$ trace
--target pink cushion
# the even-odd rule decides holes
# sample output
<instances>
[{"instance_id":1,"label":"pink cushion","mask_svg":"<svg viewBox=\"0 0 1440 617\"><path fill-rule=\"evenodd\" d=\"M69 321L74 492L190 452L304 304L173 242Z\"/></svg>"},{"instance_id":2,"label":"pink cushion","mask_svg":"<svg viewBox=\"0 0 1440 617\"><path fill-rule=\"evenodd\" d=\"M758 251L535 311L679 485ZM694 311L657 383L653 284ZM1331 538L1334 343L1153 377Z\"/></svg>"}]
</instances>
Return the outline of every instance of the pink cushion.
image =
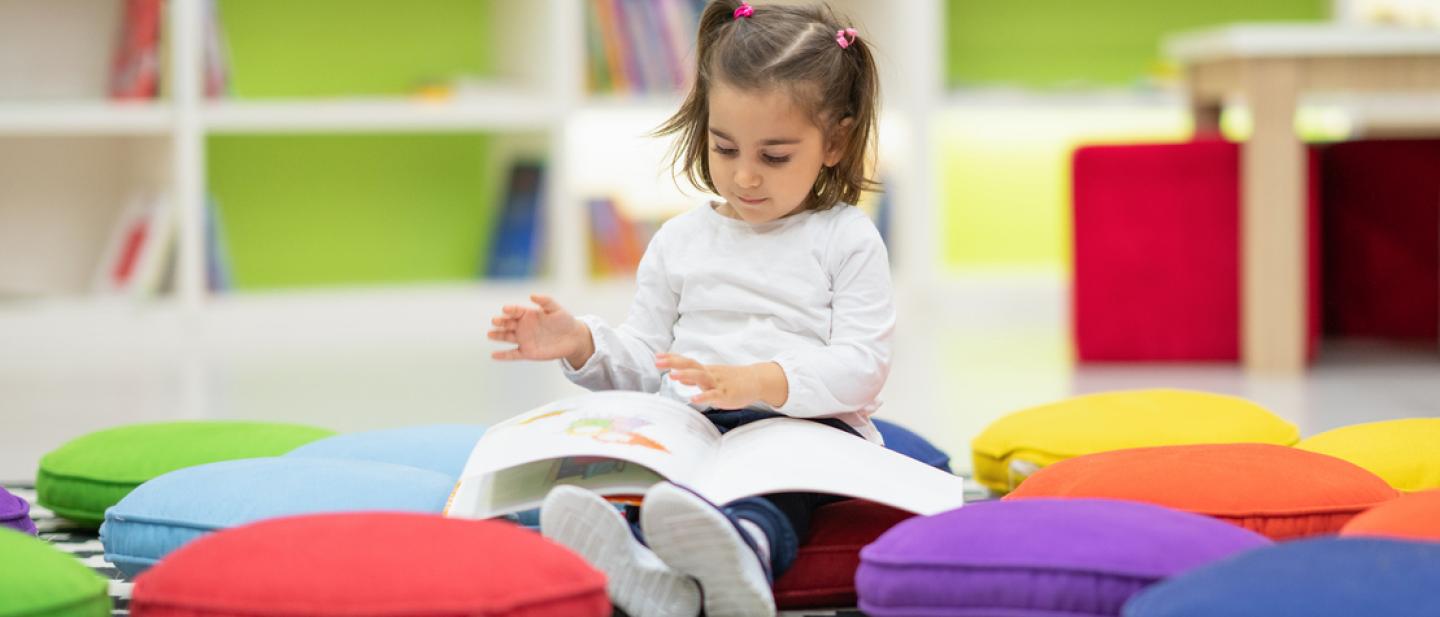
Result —
<instances>
[{"instance_id":1,"label":"pink cushion","mask_svg":"<svg viewBox=\"0 0 1440 617\"><path fill-rule=\"evenodd\" d=\"M278 518L213 533L177 550L136 579L130 608L133 614L160 617L362 616L367 617L448 615L606 617L612 614L603 576L576 555L533 532L503 522L450 519L434 515L394 513L348 513Z\"/></svg>"}]
</instances>

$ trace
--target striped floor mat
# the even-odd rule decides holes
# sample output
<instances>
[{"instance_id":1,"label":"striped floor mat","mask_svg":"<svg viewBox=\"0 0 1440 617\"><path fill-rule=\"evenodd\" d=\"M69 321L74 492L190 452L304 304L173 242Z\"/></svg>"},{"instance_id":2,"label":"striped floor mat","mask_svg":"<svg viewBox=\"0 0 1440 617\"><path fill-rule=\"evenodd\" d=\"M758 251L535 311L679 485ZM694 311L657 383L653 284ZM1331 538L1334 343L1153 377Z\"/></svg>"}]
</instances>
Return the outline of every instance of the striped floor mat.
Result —
<instances>
[{"instance_id":1,"label":"striped floor mat","mask_svg":"<svg viewBox=\"0 0 1440 617\"><path fill-rule=\"evenodd\" d=\"M5 489L32 504L31 515L36 524L39 537L61 550L72 555L88 567L110 580L109 591L113 602L112 617L128 617L132 583L123 573L104 558L104 550L95 530L79 526L65 519L56 516L48 510L36 505L36 497L33 487L21 485L6 485ZM781 615L785 617L864 617L862 613L852 608L826 610L782 611ZM624 613L616 609L615 617L624 617Z\"/></svg>"}]
</instances>

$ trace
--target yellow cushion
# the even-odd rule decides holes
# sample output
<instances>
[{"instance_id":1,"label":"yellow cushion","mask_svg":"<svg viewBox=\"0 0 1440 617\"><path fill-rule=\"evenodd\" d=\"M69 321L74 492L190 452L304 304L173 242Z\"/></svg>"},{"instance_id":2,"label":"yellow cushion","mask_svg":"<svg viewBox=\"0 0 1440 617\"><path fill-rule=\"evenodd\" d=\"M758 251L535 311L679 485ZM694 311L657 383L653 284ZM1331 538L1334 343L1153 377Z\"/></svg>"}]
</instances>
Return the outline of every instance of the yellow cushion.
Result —
<instances>
[{"instance_id":1,"label":"yellow cushion","mask_svg":"<svg viewBox=\"0 0 1440 617\"><path fill-rule=\"evenodd\" d=\"M1080 396L1008 414L990 425L971 442L975 479L994 491L1009 492L1033 472L1059 461L1081 455L1138 447L1211 443L1265 443L1290 446L1299 439L1298 428L1259 405L1241 398L1195 391L1159 389L1099 393Z\"/></svg>"},{"instance_id":2,"label":"yellow cushion","mask_svg":"<svg viewBox=\"0 0 1440 617\"><path fill-rule=\"evenodd\" d=\"M1440 418L1410 418L1353 425L1336 429L1310 437L1299 443L1297 447L1347 460L1378 475L1393 487L1403 491L1417 491L1440 488Z\"/></svg>"}]
</instances>

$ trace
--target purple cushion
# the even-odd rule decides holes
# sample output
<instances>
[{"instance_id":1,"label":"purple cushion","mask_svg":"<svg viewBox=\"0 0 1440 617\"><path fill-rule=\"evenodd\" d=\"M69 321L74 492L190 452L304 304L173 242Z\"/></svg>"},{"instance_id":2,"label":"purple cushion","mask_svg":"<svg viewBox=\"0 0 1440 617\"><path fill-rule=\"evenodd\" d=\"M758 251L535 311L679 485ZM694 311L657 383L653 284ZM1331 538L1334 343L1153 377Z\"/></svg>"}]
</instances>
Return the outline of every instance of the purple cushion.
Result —
<instances>
[{"instance_id":1,"label":"purple cushion","mask_svg":"<svg viewBox=\"0 0 1440 617\"><path fill-rule=\"evenodd\" d=\"M908 615L986 615L1068 617L1119 615L1127 599L1153 583L1238 552L1271 544L1264 536L1218 520L1142 503L1094 499L1036 499L1032 500L980 502L934 516L913 518L896 526L861 551L861 564L855 576L860 610L873 617Z\"/></svg>"},{"instance_id":2,"label":"purple cushion","mask_svg":"<svg viewBox=\"0 0 1440 617\"><path fill-rule=\"evenodd\" d=\"M4 489L0 487L0 526L8 527L32 535L36 534L36 528L29 515L29 504L23 499L10 493Z\"/></svg>"}]
</instances>

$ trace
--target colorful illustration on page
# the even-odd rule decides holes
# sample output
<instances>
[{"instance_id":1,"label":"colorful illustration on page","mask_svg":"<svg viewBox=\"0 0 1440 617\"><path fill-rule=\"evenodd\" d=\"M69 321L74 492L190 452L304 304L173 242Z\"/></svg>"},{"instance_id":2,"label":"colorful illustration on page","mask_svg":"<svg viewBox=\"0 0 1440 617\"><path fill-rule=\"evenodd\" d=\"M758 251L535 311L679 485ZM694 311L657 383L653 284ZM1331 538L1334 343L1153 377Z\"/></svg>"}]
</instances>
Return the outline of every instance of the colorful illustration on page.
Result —
<instances>
[{"instance_id":1,"label":"colorful illustration on page","mask_svg":"<svg viewBox=\"0 0 1440 617\"><path fill-rule=\"evenodd\" d=\"M648 448L668 453L668 449L661 444L635 431L652 423L638 418L620 417L618 418L593 418L578 420L572 423L566 431L567 434L578 436L588 436L597 441L622 445L630 445Z\"/></svg>"}]
</instances>

